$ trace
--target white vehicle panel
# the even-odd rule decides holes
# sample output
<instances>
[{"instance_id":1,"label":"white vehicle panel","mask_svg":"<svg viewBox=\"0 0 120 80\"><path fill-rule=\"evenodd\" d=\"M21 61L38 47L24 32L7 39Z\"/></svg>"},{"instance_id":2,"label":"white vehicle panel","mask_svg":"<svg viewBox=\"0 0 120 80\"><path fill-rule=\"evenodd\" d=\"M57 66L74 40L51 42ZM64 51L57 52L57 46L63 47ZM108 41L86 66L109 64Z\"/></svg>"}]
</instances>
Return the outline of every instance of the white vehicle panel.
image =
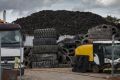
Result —
<instances>
[{"instance_id":1,"label":"white vehicle panel","mask_svg":"<svg viewBox=\"0 0 120 80\"><path fill-rule=\"evenodd\" d=\"M99 43L104 44L102 43L107 44L112 44L112 41L93 41L93 43ZM120 43L120 41L114 41L114 43Z\"/></svg>"},{"instance_id":2,"label":"white vehicle panel","mask_svg":"<svg viewBox=\"0 0 120 80\"><path fill-rule=\"evenodd\" d=\"M100 64L98 55L96 53L94 57L94 61L98 66Z\"/></svg>"},{"instance_id":3,"label":"white vehicle panel","mask_svg":"<svg viewBox=\"0 0 120 80\"><path fill-rule=\"evenodd\" d=\"M10 57L16 56L20 56L20 50L22 50L21 53L22 57L21 55L21 59L23 62L23 57L24 53L23 55L24 51L23 53L23 48L19 49L21 48L1 48L1 57L5 57L12 56Z\"/></svg>"},{"instance_id":4,"label":"white vehicle panel","mask_svg":"<svg viewBox=\"0 0 120 80\"><path fill-rule=\"evenodd\" d=\"M112 64L112 60L107 58L105 58L105 63L109 63ZM120 58L119 58L115 60L114 61L114 65L118 64L119 62L120 64Z\"/></svg>"}]
</instances>

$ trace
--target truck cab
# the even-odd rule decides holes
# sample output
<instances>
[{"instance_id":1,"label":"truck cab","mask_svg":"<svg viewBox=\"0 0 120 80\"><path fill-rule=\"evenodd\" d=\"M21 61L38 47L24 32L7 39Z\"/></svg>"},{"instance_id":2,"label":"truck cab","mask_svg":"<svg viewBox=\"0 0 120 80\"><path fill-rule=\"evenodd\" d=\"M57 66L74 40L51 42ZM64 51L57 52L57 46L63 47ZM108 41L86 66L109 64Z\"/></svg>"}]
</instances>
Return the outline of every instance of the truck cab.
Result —
<instances>
[{"instance_id":1,"label":"truck cab","mask_svg":"<svg viewBox=\"0 0 120 80\"><path fill-rule=\"evenodd\" d=\"M1 45L1 57L0 55L1 59L1 64L3 68L18 69L19 72L20 68L21 65L21 73L23 76L24 72L23 57L24 56L23 47L24 49L23 44L21 30L20 26L17 24L5 23L1 23L0 26L0 39L1 43L0 41ZM19 63L18 65L20 65L18 66L16 68L16 63ZM21 61L22 64L20 64L20 61ZM16 61L17 59L17 62Z\"/></svg>"}]
</instances>

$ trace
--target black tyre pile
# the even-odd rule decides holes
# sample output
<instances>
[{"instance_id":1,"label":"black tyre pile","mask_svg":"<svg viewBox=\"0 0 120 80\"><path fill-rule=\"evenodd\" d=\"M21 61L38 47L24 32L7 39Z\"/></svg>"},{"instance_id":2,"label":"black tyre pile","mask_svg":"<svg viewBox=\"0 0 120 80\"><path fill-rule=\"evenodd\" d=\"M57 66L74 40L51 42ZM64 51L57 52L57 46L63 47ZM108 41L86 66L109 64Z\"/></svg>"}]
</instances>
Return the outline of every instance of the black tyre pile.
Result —
<instances>
[{"instance_id":1,"label":"black tyre pile","mask_svg":"<svg viewBox=\"0 0 120 80\"><path fill-rule=\"evenodd\" d=\"M99 25L88 30L88 37L89 39L100 40L111 40L112 39L112 35L115 34L117 35L118 34L118 30L115 26L103 24L101 25Z\"/></svg>"},{"instance_id":2,"label":"black tyre pile","mask_svg":"<svg viewBox=\"0 0 120 80\"><path fill-rule=\"evenodd\" d=\"M18 19L15 21L14 22L14 23L19 24L22 28L23 33L26 34L33 35L33 30L43 28L50 28L52 27L56 29L59 34L64 35L69 34L73 35L75 34L79 34L83 33L83 34L87 33L87 31L88 29L101 24L111 24L108 22L102 17L96 14L89 12L85 12L73 11L59 10L55 11L49 10L44 10L36 13L34 13L29 16Z\"/></svg>"},{"instance_id":3,"label":"black tyre pile","mask_svg":"<svg viewBox=\"0 0 120 80\"><path fill-rule=\"evenodd\" d=\"M58 62L57 57L58 47L56 43L57 39L57 37L56 30L52 28L48 28L46 29L38 29L34 31L34 35L33 46L34 44L33 48L33 52L31 60L32 62L32 68L53 68L58 66Z\"/></svg>"}]
</instances>

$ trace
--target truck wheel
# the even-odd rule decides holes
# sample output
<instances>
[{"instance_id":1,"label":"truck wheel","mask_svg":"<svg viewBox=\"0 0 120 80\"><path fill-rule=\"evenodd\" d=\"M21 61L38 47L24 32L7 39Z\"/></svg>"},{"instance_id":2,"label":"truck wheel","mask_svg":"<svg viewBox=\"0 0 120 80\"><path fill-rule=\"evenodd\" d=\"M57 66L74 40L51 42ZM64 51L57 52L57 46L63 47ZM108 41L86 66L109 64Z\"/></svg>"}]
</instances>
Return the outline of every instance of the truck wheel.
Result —
<instances>
[{"instance_id":1,"label":"truck wheel","mask_svg":"<svg viewBox=\"0 0 120 80\"><path fill-rule=\"evenodd\" d=\"M92 71L95 73L99 73L100 70L98 65L93 65L92 67Z\"/></svg>"},{"instance_id":2,"label":"truck wheel","mask_svg":"<svg viewBox=\"0 0 120 80\"><path fill-rule=\"evenodd\" d=\"M28 56L31 50L31 47L25 47L24 50L24 57Z\"/></svg>"}]
</instances>

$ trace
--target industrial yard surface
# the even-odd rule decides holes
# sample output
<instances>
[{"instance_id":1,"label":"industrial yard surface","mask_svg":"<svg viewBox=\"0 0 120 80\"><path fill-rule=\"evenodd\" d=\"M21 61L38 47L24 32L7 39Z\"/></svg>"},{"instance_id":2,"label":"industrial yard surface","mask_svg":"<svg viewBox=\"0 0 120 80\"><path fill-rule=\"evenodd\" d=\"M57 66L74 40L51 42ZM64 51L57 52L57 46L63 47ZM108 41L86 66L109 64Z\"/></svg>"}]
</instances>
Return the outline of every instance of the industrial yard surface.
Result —
<instances>
[{"instance_id":1,"label":"industrial yard surface","mask_svg":"<svg viewBox=\"0 0 120 80\"><path fill-rule=\"evenodd\" d=\"M25 71L25 75L23 76L23 80L107 80L108 76L109 76L111 75L100 73L75 73L71 71L71 68L51 68L47 69L46 68L42 69L26 69Z\"/></svg>"}]
</instances>

